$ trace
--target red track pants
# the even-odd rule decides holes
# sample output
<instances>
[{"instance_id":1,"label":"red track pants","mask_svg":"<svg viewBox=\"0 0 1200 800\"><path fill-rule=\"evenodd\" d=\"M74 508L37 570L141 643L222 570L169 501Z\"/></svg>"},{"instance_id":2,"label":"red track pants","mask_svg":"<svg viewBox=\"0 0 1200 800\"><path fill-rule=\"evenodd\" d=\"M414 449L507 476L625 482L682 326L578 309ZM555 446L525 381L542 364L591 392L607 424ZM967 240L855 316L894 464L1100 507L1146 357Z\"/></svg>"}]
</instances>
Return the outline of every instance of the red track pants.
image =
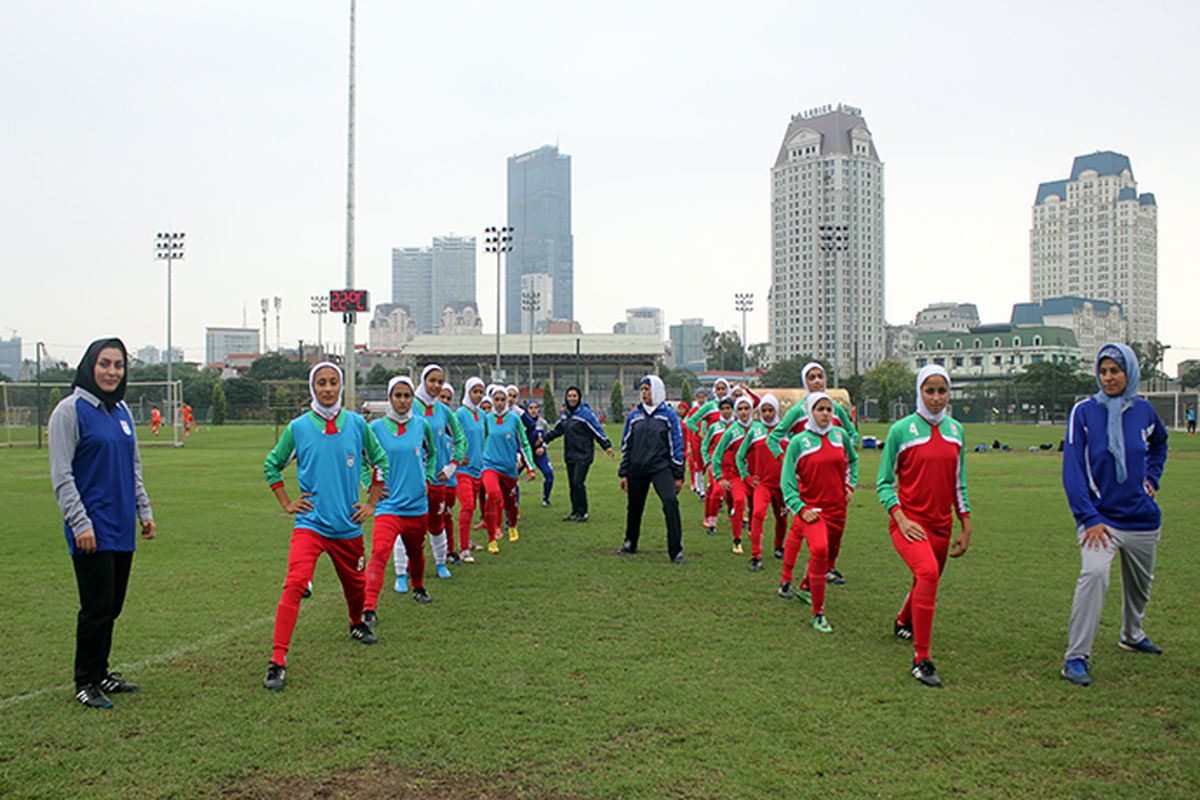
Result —
<instances>
[{"instance_id":1,"label":"red track pants","mask_svg":"<svg viewBox=\"0 0 1200 800\"><path fill-rule=\"evenodd\" d=\"M453 540L453 531L451 513L455 498L454 488L438 482L427 484L428 512L426 516L427 530L430 536L435 536L445 530L450 537L448 545L452 550Z\"/></svg>"},{"instance_id":2,"label":"red track pants","mask_svg":"<svg viewBox=\"0 0 1200 800\"><path fill-rule=\"evenodd\" d=\"M322 553L329 553L345 595L350 625L361 623L366 585L363 540L362 535L349 539L338 539L325 537L312 530L295 528L289 546L288 570L282 595L277 608L273 640L273 661L285 665L291 637L297 620L302 595L313 575L316 561Z\"/></svg>"},{"instance_id":3,"label":"red track pants","mask_svg":"<svg viewBox=\"0 0 1200 800\"><path fill-rule=\"evenodd\" d=\"M457 484L455 491L459 506L458 522L459 540L459 550L468 550L470 546L470 531L473 514L476 508L476 500L481 480L465 474L456 473Z\"/></svg>"},{"instance_id":4,"label":"red track pants","mask_svg":"<svg viewBox=\"0 0 1200 800\"><path fill-rule=\"evenodd\" d=\"M802 540L807 540L810 554L805 581L811 594L813 614L823 613L826 589L826 560L828 551L827 538L830 521L822 511L822 516L815 522L805 523L799 515L795 517L786 541L781 580L792 582L794 566L800 551Z\"/></svg>"},{"instance_id":5,"label":"red track pants","mask_svg":"<svg viewBox=\"0 0 1200 800\"><path fill-rule=\"evenodd\" d=\"M414 589L422 587L425 561L424 546L427 520L426 515L404 516L385 514L374 517L372 537L372 551L367 570L367 581L364 608L374 610L382 587L388 560L392 555L397 535L403 540L408 562L407 571Z\"/></svg>"},{"instance_id":6,"label":"red track pants","mask_svg":"<svg viewBox=\"0 0 1200 800\"><path fill-rule=\"evenodd\" d=\"M489 469L481 473L486 495L484 517L490 543L500 537L500 517L502 504L510 526L516 526L519 518L519 508L517 502L517 479Z\"/></svg>"},{"instance_id":7,"label":"red track pants","mask_svg":"<svg viewBox=\"0 0 1200 800\"><path fill-rule=\"evenodd\" d=\"M936 527L926 520L908 514L910 519L919 524L927 534L927 540L910 542L902 535L894 519L888 525L894 546L913 574L913 584L898 615L898 621L912 627L914 647L917 661L928 658L937 591L941 572L944 568L950 543L950 524L944 524Z\"/></svg>"},{"instance_id":8,"label":"red track pants","mask_svg":"<svg viewBox=\"0 0 1200 800\"><path fill-rule=\"evenodd\" d=\"M751 539L751 555L755 558L762 558L762 540L768 508L772 510L775 522L774 548L778 549L783 547L787 529L787 512L783 502L781 490L778 486L770 487L760 483L754 487L752 496Z\"/></svg>"}]
</instances>

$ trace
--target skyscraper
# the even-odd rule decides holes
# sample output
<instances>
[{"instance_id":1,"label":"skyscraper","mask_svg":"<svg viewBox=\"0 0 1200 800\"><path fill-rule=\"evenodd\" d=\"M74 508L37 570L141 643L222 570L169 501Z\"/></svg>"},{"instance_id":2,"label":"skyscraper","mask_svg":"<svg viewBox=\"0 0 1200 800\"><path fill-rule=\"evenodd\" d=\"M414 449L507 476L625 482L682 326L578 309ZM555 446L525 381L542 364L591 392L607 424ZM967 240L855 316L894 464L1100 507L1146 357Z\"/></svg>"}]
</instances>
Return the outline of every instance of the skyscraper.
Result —
<instances>
[{"instance_id":1,"label":"skyscraper","mask_svg":"<svg viewBox=\"0 0 1200 800\"><path fill-rule=\"evenodd\" d=\"M476 260L475 237L434 236L431 247L414 247L392 248L392 303L407 306L409 317L416 323L417 333L439 333L444 308L450 304L475 303Z\"/></svg>"},{"instance_id":2,"label":"skyscraper","mask_svg":"<svg viewBox=\"0 0 1200 800\"><path fill-rule=\"evenodd\" d=\"M841 104L820 107L792 117L772 171L772 282L768 298L770 355L776 361L808 354L830 361L841 374L867 371L885 357L883 167L860 109Z\"/></svg>"},{"instance_id":3,"label":"skyscraper","mask_svg":"<svg viewBox=\"0 0 1200 800\"><path fill-rule=\"evenodd\" d=\"M1120 303L1127 321L1129 341L1144 343L1157 338L1157 209L1154 194L1138 193L1128 156L1111 151L1100 151L1075 158L1069 179L1040 183L1032 213L1030 240L1030 273L1031 301L1036 302L1067 296Z\"/></svg>"},{"instance_id":4,"label":"skyscraper","mask_svg":"<svg viewBox=\"0 0 1200 800\"><path fill-rule=\"evenodd\" d=\"M549 275L553 286L553 306L547 310L551 319L574 320L573 295L573 239L571 231L571 156L559 153L557 146L546 145L536 150L509 157L507 164L508 225L515 228L512 252L508 255L505 291L507 332L514 333L522 330L522 314L521 296L523 276L538 273Z\"/></svg>"}]
</instances>

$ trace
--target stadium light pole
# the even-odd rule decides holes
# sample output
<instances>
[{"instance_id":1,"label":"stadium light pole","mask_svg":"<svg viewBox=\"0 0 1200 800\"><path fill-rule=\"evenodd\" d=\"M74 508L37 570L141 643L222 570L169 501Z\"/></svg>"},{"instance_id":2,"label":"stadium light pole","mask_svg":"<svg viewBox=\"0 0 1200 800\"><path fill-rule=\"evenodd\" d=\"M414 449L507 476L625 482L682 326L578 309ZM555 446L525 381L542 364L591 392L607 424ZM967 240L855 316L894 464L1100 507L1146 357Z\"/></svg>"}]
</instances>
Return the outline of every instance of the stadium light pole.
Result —
<instances>
[{"instance_id":1,"label":"stadium light pole","mask_svg":"<svg viewBox=\"0 0 1200 800\"><path fill-rule=\"evenodd\" d=\"M529 313L529 376L528 381L530 388L530 397L532 400L534 387L533 376L533 350L534 316L535 312L540 309L540 292L530 289L522 293L522 308Z\"/></svg>"},{"instance_id":2,"label":"stadium light pole","mask_svg":"<svg viewBox=\"0 0 1200 800\"><path fill-rule=\"evenodd\" d=\"M319 360L323 358L324 353L323 348L322 319L328 309L329 299L328 295L313 295L311 298L311 310L313 314L317 316L318 334L318 354Z\"/></svg>"},{"instance_id":3,"label":"stadium light pole","mask_svg":"<svg viewBox=\"0 0 1200 800\"><path fill-rule=\"evenodd\" d=\"M41 355L45 348L45 344L41 341L37 341L35 347L36 371L36 384L37 434L38 450L42 449L42 400L40 375Z\"/></svg>"},{"instance_id":4,"label":"stadium light pole","mask_svg":"<svg viewBox=\"0 0 1200 800\"><path fill-rule=\"evenodd\" d=\"M184 245L186 233L180 232L160 232L156 234L155 251L156 260L166 260L167 268L167 386L168 409L172 426L175 424L176 404L177 400L174 396L174 388L172 382L172 263L184 257Z\"/></svg>"},{"instance_id":5,"label":"stadium light pole","mask_svg":"<svg viewBox=\"0 0 1200 800\"><path fill-rule=\"evenodd\" d=\"M497 285L496 304L496 358L493 378L494 382L501 380L501 336L500 331L501 319L501 261L503 254L511 252L513 248L513 238L511 234L516 230L512 227L506 226L498 227L485 227L485 252L495 253L497 261L496 276Z\"/></svg>"},{"instance_id":6,"label":"stadium light pole","mask_svg":"<svg viewBox=\"0 0 1200 800\"><path fill-rule=\"evenodd\" d=\"M841 317L842 297L838 253L847 249L849 244L849 225L821 224L818 228L819 247L826 255L826 269L828 269L828 260L832 257L834 277L834 296L832 304L834 308L834 327L835 331L833 356L835 362L833 388L839 387L839 373L843 367L842 350L843 332L841 328Z\"/></svg>"},{"instance_id":7,"label":"stadium light pole","mask_svg":"<svg viewBox=\"0 0 1200 800\"><path fill-rule=\"evenodd\" d=\"M742 356L742 374L743 380L746 380L747 324L747 313L753 311L753 292L749 293L735 293L735 309L742 314L742 340L741 344Z\"/></svg>"},{"instance_id":8,"label":"stadium light pole","mask_svg":"<svg viewBox=\"0 0 1200 800\"><path fill-rule=\"evenodd\" d=\"M350 0L350 16L347 156L346 229L346 289L355 289L354 238L355 225L354 220L355 195L354 172L355 140L355 54L356 32L356 0ZM351 311L343 315L345 326L345 401L349 409L357 409L356 390L355 312Z\"/></svg>"}]
</instances>

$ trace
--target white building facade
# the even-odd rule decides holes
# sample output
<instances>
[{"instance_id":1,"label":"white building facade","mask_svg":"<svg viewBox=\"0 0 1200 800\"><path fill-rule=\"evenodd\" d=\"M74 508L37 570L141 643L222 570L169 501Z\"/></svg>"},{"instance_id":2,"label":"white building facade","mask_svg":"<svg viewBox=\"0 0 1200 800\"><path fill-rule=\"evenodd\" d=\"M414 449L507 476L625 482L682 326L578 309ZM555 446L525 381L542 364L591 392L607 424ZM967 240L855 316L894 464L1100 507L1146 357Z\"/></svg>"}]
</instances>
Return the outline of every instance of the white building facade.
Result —
<instances>
[{"instance_id":1,"label":"white building facade","mask_svg":"<svg viewBox=\"0 0 1200 800\"><path fill-rule=\"evenodd\" d=\"M1030 234L1030 289L1033 302L1068 296L1091 298L1120 304L1128 325L1128 340L1143 343L1157 338L1157 207L1153 193L1138 193L1128 156L1110 151L1075 157L1070 178L1040 184L1032 213L1032 226Z\"/></svg>"},{"instance_id":2,"label":"white building facade","mask_svg":"<svg viewBox=\"0 0 1200 800\"><path fill-rule=\"evenodd\" d=\"M525 299L532 292L536 308L532 313L533 332L544 331L548 321L554 318L554 279L552 275L545 273L528 273L520 277L521 297L521 303L525 303ZM521 306L521 321L519 329L521 333L528 334L530 330L531 314Z\"/></svg>"},{"instance_id":3,"label":"white building facade","mask_svg":"<svg viewBox=\"0 0 1200 800\"><path fill-rule=\"evenodd\" d=\"M815 109L792 117L772 171L772 280L768 300L770 357L774 362L807 354L832 362L842 376L867 371L885 357L883 167L860 109L840 104Z\"/></svg>"},{"instance_id":4,"label":"white building facade","mask_svg":"<svg viewBox=\"0 0 1200 800\"><path fill-rule=\"evenodd\" d=\"M224 365L230 355L258 355L260 342L258 329L207 327L206 332L206 347L205 364L210 365Z\"/></svg>"}]
</instances>

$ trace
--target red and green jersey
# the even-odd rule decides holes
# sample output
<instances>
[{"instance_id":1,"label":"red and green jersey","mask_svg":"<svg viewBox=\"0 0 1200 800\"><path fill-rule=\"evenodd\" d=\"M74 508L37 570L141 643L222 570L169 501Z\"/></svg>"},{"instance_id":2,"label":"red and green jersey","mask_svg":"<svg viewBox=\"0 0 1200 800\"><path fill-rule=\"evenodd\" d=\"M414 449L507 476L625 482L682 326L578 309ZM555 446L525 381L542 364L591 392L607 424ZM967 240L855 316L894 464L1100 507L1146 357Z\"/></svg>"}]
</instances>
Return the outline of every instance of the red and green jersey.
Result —
<instances>
[{"instance_id":1,"label":"red and green jersey","mask_svg":"<svg viewBox=\"0 0 1200 800\"><path fill-rule=\"evenodd\" d=\"M715 421L707 426L703 434L701 448L705 465L708 466L712 460L713 453L719 440L733 420L725 420L719 417Z\"/></svg>"},{"instance_id":2,"label":"red and green jersey","mask_svg":"<svg viewBox=\"0 0 1200 800\"><path fill-rule=\"evenodd\" d=\"M769 435L767 444L773 454L777 456L782 455L785 445L781 444L784 437L796 434L804 430L807 413L805 401L801 400L790 407L787 412ZM834 413L833 424L842 428L850 434L850 439L853 447L857 447L859 443L858 433L848 413L840 403L833 401L833 407Z\"/></svg>"},{"instance_id":3,"label":"red and green jersey","mask_svg":"<svg viewBox=\"0 0 1200 800\"><path fill-rule=\"evenodd\" d=\"M790 439L781 469L781 489L784 502L792 513L799 514L808 506L825 510L844 508L846 504L846 489L857 485L858 455L852 444L849 434L844 429L833 427L822 436L806 429Z\"/></svg>"},{"instance_id":4,"label":"red and green jersey","mask_svg":"<svg viewBox=\"0 0 1200 800\"><path fill-rule=\"evenodd\" d=\"M758 483L769 488L779 488L782 462L782 454L778 457L771 453L767 445L767 440L772 429L760 421L753 421L738 450L735 459L740 474L745 478L752 476L758 479ZM781 446L786 450L789 440L785 435Z\"/></svg>"},{"instance_id":5,"label":"red and green jersey","mask_svg":"<svg viewBox=\"0 0 1200 800\"><path fill-rule=\"evenodd\" d=\"M876 485L878 497L889 513L898 505L904 513L932 523L948 526L952 520L951 509L960 519L970 514L964 463L964 438L962 424L947 415L937 427L932 425L916 412L896 422L888 432L883 449Z\"/></svg>"},{"instance_id":6,"label":"red and green jersey","mask_svg":"<svg viewBox=\"0 0 1200 800\"><path fill-rule=\"evenodd\" d=\"M736 459L737 452L741 445L752 423L743 423L735 419L725 429L714 448L712 458L714 479L720 480L724 478L735 479L739 477L746 478L746 473L740 472Z\"/></svg>"}]
</instances>

